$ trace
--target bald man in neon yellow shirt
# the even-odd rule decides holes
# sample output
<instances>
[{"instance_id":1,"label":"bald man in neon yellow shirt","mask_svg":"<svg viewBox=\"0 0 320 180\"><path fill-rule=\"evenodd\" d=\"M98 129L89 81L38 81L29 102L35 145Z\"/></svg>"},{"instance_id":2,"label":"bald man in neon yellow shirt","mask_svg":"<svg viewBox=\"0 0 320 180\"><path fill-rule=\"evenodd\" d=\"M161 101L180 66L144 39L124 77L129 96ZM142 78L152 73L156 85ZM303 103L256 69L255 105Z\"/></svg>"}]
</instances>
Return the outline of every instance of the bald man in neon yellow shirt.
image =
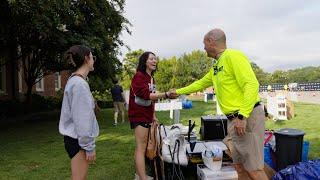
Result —
<instances>
[{"instance_id":1,"label":"bald man in neon yellow shirt","mask_svg":"<svg viewBox=\"0 0 320 180\"><path fill-rule=\"evenodd\" d=\"M263 170L264 164L263 150L264 146L264 124L265 119L263 106L260 103L260 99L258 94L259 88L259 84L253 71L250 63L247 57L240 51L226 48L226 37L224 32L220 29L213 29L206 34L203 41L205 50L206 50L208 56L216 59L215 63L208 73L201 79L196 81L190 85L186 87L171 91L171 97L175 97L182 94L188 94L205 89L210 86L213 86L217 99L222 111L228 118L228 133L232 139L235 151L232 153L232 157L238 171L246 170L252 179L260 179L258 180L268 179Z\"/></svg>"}]
</instances>

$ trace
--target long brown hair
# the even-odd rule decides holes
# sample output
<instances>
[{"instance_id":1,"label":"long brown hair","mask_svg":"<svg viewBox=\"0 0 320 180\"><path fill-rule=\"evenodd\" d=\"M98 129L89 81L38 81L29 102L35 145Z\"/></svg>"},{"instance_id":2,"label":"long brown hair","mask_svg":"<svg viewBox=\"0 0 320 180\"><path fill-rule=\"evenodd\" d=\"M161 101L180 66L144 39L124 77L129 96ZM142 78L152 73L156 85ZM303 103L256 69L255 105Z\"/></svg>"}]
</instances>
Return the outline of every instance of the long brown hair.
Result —
<instances>
[{"instance_id":1,"label":"long brown hair","mask_svg":"<svg viewBox=\"0 0 320 180\"><path fill-rule=\"evenodd\" d=\"M146 62L148 59L150 54L154 54L152 55L156 56L153 52L147 51L148 52L144 52L139 58L139 62L137 67L137 71L144 72L142 73L146 73ZM152 76L154 72L153 70L152 74Z\"/></svg>"}]
</instances>

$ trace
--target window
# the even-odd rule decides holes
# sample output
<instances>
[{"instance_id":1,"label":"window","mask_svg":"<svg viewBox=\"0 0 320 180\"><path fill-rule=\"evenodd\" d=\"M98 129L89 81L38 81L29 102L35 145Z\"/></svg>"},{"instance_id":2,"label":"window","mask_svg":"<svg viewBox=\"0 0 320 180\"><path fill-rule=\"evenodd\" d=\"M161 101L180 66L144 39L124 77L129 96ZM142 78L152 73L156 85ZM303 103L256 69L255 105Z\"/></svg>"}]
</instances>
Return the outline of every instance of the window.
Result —
<instances>
[{"instance_id":1,"label":"window","mask_svg":"<svg viewBox=\"0 0 320 180\"><path fill-rule=\"evenodd\" d=\"M6 93L6 70L5 66L1 66L0 69L0 94L2 94Z\"/></svg>"},{"instance_id":2,"label":"window","mask_svg":"<svg viewBox=\"0 0 320 180\"><path fill-rule=\"evenodd\" d=\"M56 72L55 75L54 84L55 82L55 90L57 91L61 89L61 77L60 72Z\"/></svg>"},{"instance_id":3,"label":"window","mask_svg":"<svg viewBox=\"0 0 320 180\"><path fill-rule=\"evenodd\" d=\"M44 91L44 77L43 79L42 77L40 81L38 77L36 80L37 84L36 82L36 91Z\"/></svg>"}]
</instances>

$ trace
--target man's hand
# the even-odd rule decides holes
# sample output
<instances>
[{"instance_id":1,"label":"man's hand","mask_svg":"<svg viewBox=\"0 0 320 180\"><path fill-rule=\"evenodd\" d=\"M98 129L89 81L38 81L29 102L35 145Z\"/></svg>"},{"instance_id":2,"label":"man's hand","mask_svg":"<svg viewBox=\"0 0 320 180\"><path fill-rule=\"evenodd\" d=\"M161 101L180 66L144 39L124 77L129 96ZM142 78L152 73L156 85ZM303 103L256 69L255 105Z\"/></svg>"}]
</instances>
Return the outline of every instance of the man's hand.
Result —
<instances>
[{"instance_id":1,"label":"man's hand","mask_svg":"<svg viewBox=\"0 0 320 180\"><path fill-rule=\"evenodd\" d=\"M175 99L180 95L177 94L175 89L171 89L168 91L168 95L170 99Z\"/></svg>"},{"instance_id":2,"label":"man's hand","mask_svg":"<svg viewBox=\"0 0 320 180\"><path fill-rule=\"evenodd\" d=\"M95 150L91 152L87 152L86 150L86 159L89 163L90 164L95 164L96 158L96 154Z\"/></svg>"},{"instance_id":3,"label":"man's hand","mask_svg":"<svg viewBox=\"0 0 320 180\"><path fill-rule=\"evenodd\" d=\"M234 121L235 121L235 125L234 127L236 132L238 136L244 136L245 134L246 128L246 124L247 122L245 118L242 120L238 119L240 118L235 118Z\"/></svg>"}]
</instances>

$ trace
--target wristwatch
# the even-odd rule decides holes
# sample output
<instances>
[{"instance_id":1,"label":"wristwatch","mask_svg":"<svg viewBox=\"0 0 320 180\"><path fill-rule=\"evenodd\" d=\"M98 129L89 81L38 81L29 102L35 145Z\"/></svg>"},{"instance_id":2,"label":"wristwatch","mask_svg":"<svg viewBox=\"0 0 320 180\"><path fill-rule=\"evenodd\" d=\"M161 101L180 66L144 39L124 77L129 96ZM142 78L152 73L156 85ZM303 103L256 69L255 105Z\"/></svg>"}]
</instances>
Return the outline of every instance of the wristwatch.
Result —
<instances>
[{"instance_id":1,"label":"wristwatch","mask_svg":"<svg viewBox=\"0 0 320 180\"><path fill-rule=\"evenodd\" d=\"M238 114L237 118L241 120L245 119L244 118L244 116L240 114Z\"/></svg>"}]
</instances>

